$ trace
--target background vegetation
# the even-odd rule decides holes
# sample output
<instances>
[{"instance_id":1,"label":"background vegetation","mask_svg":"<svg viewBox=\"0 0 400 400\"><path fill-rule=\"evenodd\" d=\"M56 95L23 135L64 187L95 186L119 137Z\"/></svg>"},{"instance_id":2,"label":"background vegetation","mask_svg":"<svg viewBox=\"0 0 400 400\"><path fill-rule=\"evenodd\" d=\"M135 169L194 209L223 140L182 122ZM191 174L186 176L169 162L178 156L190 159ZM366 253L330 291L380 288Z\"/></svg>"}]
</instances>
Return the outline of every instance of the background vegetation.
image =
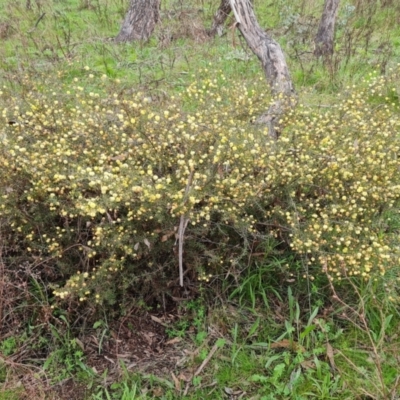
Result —
<instances>
[{"instance_id":1,"label":"background vegetation","mask_svg":"<svg viewBox=\"0 0 400 400\"><path fill-rule=\"evenodd\" d=\"M46 398L87 399L179 398L282 399L396 399L399 392L399 217L400 180L399 176L400 8L395 2L345 1L340 5L334 57L321 61L313 57L313 43L323 2L314 0L254 1L259 21L283 47L299 98L299 106L283 117L279 140L271 141L266 130L251 123L273 101L259 65L230 22L223 36L211 39L207 35L218 1L169 1L162 4L162 19L149 43L117 44L113 41L128 5L117 0L43 1L0 2L1 69L0 188L0 378L3 387L0 399ZM178 261L179 222L188 223L184 231L184 287L179 286Z\"/></svg>"}]
</instances>

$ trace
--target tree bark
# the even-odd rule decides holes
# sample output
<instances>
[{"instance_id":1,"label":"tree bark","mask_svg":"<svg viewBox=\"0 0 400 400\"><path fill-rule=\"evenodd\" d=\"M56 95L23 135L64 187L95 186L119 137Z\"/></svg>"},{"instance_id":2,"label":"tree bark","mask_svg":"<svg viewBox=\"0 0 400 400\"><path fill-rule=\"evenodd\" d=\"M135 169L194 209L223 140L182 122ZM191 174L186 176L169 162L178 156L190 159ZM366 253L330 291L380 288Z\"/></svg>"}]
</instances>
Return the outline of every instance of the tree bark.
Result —
<instances>
[{"instance_id":1,"label":"tree bark","mask_svg":"<svg viewBox=\"0 0 400 400\"><path fill-rule=\"evenodd\" d=\"M218 36L222 36L224 25L229 14L230 14L231 10L230 0L221 0L220 6L219 7L217 11L214 15L212 27L210 31L210 36L214 36L218 33Z\"/></svg>"},{"instance_id":2,"label":"tree bark","mask_svg":"<svg viewBox=\"0 0 400 400\"><path fill-rule=\"evenodd\" d=\"M268 111L256 120L256 123L268 125L270 135L276 139L278 135L280 115L284 113L289 107L293 107L296 103L296 96L287 65L284 54L279 44L268 35L259 25L257 20L250 0L230 0L230 4L235 16L238 28L242 34L250 48L260 61L266 77L276 101L270 107Z\"/></svg>"},{"instance_id":3,"label":"tree bark","mask_svg":"<svg viewBox=\"0 0 400 400\"><path fill-rule=\"evenodd\" d=\"M334 49L334 39L335 27L337 12L339 6L340 0L325 0L324 8L315 40L315 46L314 55L317 57L325 56L325 57L333 55Z\"/></svg>"},{"instance_id":4,"label":"tree bark","mask_svg":"<svg viewBox=\"0 0 400 400\"><path fill-rule=\"evenodd\" d=\"M116 42L126 42L138 40L148 40L153 32L156 24L160 18L160 0L131 0L129 9L126 15L118 35L115 39Z\"/></svg>"}]
</instances>

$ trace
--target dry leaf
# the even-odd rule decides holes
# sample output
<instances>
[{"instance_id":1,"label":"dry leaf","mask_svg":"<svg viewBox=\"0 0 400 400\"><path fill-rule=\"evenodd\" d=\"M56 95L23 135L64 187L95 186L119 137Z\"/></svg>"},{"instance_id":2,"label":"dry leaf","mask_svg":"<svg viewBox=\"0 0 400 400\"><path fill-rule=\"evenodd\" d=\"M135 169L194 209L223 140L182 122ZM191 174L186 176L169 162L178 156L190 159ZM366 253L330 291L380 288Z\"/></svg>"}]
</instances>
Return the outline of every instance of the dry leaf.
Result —
<instances>
[{"instance_id":1,"label":"dry leaf","mask_svg":"<svg viewBox=\"0 0 400 400\"><path fill-rule=\"evenodd\" d=\"M132 354L130 353L118 353L117 356L118 359L128 359L132 357Z\"/></svg>"},{"instance_id":2,"label":"dry leaf","mask_svg":"<svg viewBox=\"0 0 400 400\"><path fill-rule=\"evenodd\" d=\"M176 337L172 339L167 341L165 344L168 345L170 345L178 343L182 341L182 338L180 337Z\"/></svg>"},{"instance_id":3,"label":"dry leaf","mask_svg":"<svg viewBox=\"0 0 400 400\"><path fill-rule=\"evenodd\" d=\"M111 216L107 211L106 213L109 223L113 223L114 222Z\"/></svg>"},{"instance_id":4,"label":"dry leaf","mask_svg":"<svg viewBox=\"0 0 400 400\"><path fill-rule=\"evenodd\" d=\"M75 338L75 341L83 351L85 350L84 347L84 345L82 341L77 338Z\"/></svg>"},{"instance_id":5,"label":"dry leaf","mask_svg":"<svg viewBox=\"0 0 400 400\"><path fill-rule=\"evenodd\" d=\"M153 338L154 334L151 332L144 332L143 330L142 334L142 338L143 336L149 344L150 346L153 342Z\"/></svg>"},{"instance_id":6,"label":"dry leaf","mask_svg":"<svg viewBox=\"0 0 400 400\"><path fill-rule=\"evenodd\" d=\"M304 347L298 344L297 342L288 340L289 339L283 339L283 340L271 344L270 347L271 349L282 348L287 348L293 351L298 351L305 352L305 351Z\"/></svg>"},{"instance_id":7,"label":"dry leaf","mask_svg":"<svg viewBox=\"0 0 400 400\"><path fill-rule=\"evenodd\" d=\"M148 239L146 237L143 241L146 246L150 249L151 244L150 243Z\"/></svg>"},{"instance_id":8,"label":"dry leaf","mask_svg":"<svg viewBox=\"0 0 400 400\"><path fill-rule=\"evenodd\" d=\"M163 324L163 321L159 318L155 316L152 315L150 316L152 320L158 323Z\"/></svg>"},{"instance_id":9,"label":"dry leaf","mask_svg":"<svg viewBox=\"0 0 400 400\"><path fill-rule=\"evenodd\" d=\"M153 396L158 397L162 397L164 393L162 388L161 387L157 387L152 390L153 394Z\"/></svg>"},{"instance_id":10,"label":"dry leaf","mask_svg":"<svg viewBox=\"0 0 400 400\"><path fill-rule=\"evenodd\" d=\"M96 336L92 335L91 336L92 341L93 340L96 345L100 344L99 343L99 342Z\"/></svg>"},{"instance_id":11,"label":"dry leaf","mask_svg":"<svg viewBox=\"0 0 400 400\"><path fill-rule=\"evenodd\" d=\"M181 383L180 381L172 371L171 370L171 375L173 379L175 385L175 389L178 391L182 390L181 389Z\"/></svg>"},{"instance_id":12,"label":"dry leaf","mask_svg":"<svg viewBox=\"0 0 400 400\"><path fill-rule=\"evenodd\" d=\"M315 368L315 363L311 360L306 360L300 363L300 365L305 369L311 369Z\"/></svg>"},{"instance_id":13,"label":"dry leaf","mask_svg":"<svg viewBox=\"0 0 400 400\"><path fill-rule=\"evenodd\" d=\"M331 343L327 343L327 352L326 352L330 365L333 371L334 370L336 369L336 367L334 359L334 352L333 347L329 344Z\"/></svg>"},{"instance_id":14,"label":"dry leaf","mask_svg":"<svg viewBox=\"0 0 400 400\"><path fill-rule=\"evenodd\" d=\"M168 327L168 324L164 323L161 319L155 316L152 315L150 316L151 318L154 322L158 323L163 326Z\"/></svg>"},{"instance_id":15,"label":"dry leaf","mask_svg":"<svg viewBox=\"0 0 400 400\"><path fill-rule=\"evenodd\" d=\"M124 153L113 157L109 157L109 160L118 161L122 161L126 159L128 154L126 153Z\"/></svg>"},{"instance_id":16,"label":"dry leaf","mask_svg":"<svg viewBox=\"0 0 400 400\"><path fill-rule=\"evenodd\" d=\"M175 231L169 231L161 237L161 242L164 242L171 238L171 237L175 235Z\"/></svg>"},{"instance_id":17,"label":"dry leaf","mask_svg":"<svg viewBox=\"0 0 400 400\"><path fill-rule=\"evenodd\" d=\"M188 374L190 375L185 375L185 374L181 372L178 377L178 379L179 379L185 382L191 382L192 378L193 378L192 375Z\"/></svg>"},{"instance_id":18,"label":"dry leaf","mask_svg":"<svg viewBox=\"0 0 400 400\"><path fill-rule=\"evenodd\" d=\"M233 390L231 388L227 387L225 387L224 390L225 393L229 395L232 395L233 394Z\"/></svg>"}]
</instances>

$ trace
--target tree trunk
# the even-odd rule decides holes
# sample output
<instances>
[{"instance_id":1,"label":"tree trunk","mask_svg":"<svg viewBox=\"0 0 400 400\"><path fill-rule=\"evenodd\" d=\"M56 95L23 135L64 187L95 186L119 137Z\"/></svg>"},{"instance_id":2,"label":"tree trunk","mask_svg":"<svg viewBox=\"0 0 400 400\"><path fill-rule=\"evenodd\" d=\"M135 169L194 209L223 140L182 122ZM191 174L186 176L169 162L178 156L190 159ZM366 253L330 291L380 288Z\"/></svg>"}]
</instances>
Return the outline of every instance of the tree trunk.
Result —
<instances>
[{"instance_id":1,"label":"tree trunk","mask_svg":"<svg viewBox=\"0 0 400 400\"><path fill-rule=\"evenodd\" d=\"M118 42L125 42L139 40L148 40L153 32L156 24L160 18L160 0L131 0L129 9L126 15L120 31L118 35L114 40Z\"/></svg>"},{"instance_id":2,"label":"tree trunk","mask_svg":"<svg viewBox=\"0 0 400 400\"><path fill-rule=\"evenodd\" d=\"M231 12L232 11L230 3L230 0L221 0L220 6L219 7L217 11L214 15L212 27L209 33L210 36L214 36L218 33L218 36L222 36L225 22L227 18ZM254 0L250 0L252 4Z\"/></svg>"},{"instance_id":3,"label":"tree trunk","mask_svg":"<svg viewBox=\"0 0 400 400\"><path fill-rule=\"evenodd\" d=\"M218 36L222 36L224 25L229 14L230 14L231 10L230 0L221 0L221 3L217 11L214 16L213 21L212 27L210 31L210 36L214 36L218 33Z\"/></svg>"},{"instance_id":4,"label":"tree trunk","mask_svg":"<svg viewBox=\"0 0 400 400\"><path fill-rule=\"evenodd\" d=\"M325 0L324 8L315 40L315 46L314 55L317 57L323 56L325 57L333 55L334 49L334 39L335 27L337 12L340 0Z\"/></svg>"},{"instance_id":5,"label":"tree trunk","mask_svg":"<svg viewBox=\"0 0 400 400\"><path fill-rule=\"evenodd\" d=\"M278 123L281 114L285 112L289 107L293 107L296 102L296 96L287 65L284 54L279 44L268 35L259 25L257 20L250 0L230 0L230 4L235 16L236 21L239 29L253 53L257 56L261 63L267 80L275 97L275 101L266 113L257 119L256 123L268 125L270 135L274 138L277 138L279 128Z\"/></svg>"}]
</instances>

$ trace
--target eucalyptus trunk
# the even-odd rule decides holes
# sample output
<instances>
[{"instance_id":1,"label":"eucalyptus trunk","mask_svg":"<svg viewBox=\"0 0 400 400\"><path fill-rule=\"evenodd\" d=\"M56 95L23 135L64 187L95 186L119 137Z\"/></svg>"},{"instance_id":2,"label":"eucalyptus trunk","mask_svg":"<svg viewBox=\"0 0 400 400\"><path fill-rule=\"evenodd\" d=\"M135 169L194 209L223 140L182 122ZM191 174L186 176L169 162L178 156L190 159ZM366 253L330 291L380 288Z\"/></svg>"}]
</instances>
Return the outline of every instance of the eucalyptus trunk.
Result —
<instances>
[{"instance_id":1,"label":"eucalyptus trunk","mask_svg":"<svg viewBox=\"0 0 400 400\"><path fill-rule=\"evenodd\" d=\"M131 0L129 8L118 35L115 39L117 42L144 41L148 40L152 34L156 25L160 18L160 0Z\"/></svg>"},{"instance_id":2,"label":"eucalyptus trunk","mask_svg":"<svg viewBox=\"0 0 400 400\"><path fill-rule=\"evenodd\" d=\"M268 125L270 135L274 138L278 137L279 126L278 122L282 114L292 107L296 104L296 96L284 54L279 44L266 33L260 26L257 20L250 0L230 0L230 4L235 16L237 26L250 48L260 61L275 100L266 113L259 117L255 122Z\"/></svg>"},{"instance_id":3,"label":"eucalyptus trunk","mask_svg":"<svg viewBox=\"0 0 400 400\"><path fill-rule=\"evenodd\" d=\"M211 37L212 36L216 36L214 35L222 36L224 27L226 20L229 15L231 11L230 0L221 0L220 6L214 15L213 22L210 32Z\"/></svg>"},{"instance_id":4,"label":"eucalyptus trunk","mask_svg":"<svg viewBox=\"0 0 400 400\"><path fill-rule=\"evenodd\" d=\"M336 19L340 0L325 0L324 8L315 40L315 46L314 55L317 57L322 57L320 56L328 57L333 55L334 51L334 39Z\"/></svg>"}]
</instances>

